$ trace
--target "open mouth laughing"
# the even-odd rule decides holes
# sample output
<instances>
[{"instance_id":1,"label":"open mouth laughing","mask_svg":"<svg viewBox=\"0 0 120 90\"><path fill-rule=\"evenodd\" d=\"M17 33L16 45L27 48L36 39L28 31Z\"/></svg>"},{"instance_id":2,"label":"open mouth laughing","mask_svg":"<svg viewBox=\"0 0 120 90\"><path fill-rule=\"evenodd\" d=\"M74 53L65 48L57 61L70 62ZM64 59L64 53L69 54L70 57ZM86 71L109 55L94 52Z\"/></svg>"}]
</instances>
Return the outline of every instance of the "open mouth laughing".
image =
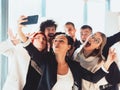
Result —
<instances>
[{"instance_id":1,"label":"open mouth laughing","mask_svg":"<svg viewBox=\"0 0 120 90\"><path fill-rule=\"evenodd\" d=\"M88 41L85 46L86 47L92 46L90 45L92 44Z\"/></svg>"}]
</instances>

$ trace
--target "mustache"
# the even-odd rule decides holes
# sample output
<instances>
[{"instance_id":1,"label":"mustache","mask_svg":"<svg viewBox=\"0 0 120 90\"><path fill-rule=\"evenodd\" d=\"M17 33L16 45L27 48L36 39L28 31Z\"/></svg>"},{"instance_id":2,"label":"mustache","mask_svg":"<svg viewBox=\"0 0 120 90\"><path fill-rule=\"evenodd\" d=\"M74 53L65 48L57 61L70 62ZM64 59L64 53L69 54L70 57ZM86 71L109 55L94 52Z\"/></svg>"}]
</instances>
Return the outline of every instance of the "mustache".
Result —
<instances>
[{"instance_id":1,"label":"mustache","mask_svg":"<svg viewBox=\"0 0 120 90\"><path fill-rule=\"evenodd\" d=\"M54 33L49 33L48 36L50 37L54 37Z\"/></svg>"}]
</instances>

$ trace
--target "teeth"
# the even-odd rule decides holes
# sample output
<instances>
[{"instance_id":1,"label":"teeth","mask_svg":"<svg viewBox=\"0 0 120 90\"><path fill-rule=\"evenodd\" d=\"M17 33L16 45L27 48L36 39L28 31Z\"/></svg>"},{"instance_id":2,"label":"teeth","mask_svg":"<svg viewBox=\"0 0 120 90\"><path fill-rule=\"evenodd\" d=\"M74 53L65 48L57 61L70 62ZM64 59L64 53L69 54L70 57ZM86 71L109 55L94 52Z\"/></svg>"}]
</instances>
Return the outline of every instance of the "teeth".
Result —
<instances>
[{"instance_id":1,"label":"teeth","mask_svg":"<svg viewBox=\"0 0 120 90\"><path fill-rule=\"evenodd\" d=\"M88 41L85 46L87 47L91 45Z\"/></svg>"}]
</instances>

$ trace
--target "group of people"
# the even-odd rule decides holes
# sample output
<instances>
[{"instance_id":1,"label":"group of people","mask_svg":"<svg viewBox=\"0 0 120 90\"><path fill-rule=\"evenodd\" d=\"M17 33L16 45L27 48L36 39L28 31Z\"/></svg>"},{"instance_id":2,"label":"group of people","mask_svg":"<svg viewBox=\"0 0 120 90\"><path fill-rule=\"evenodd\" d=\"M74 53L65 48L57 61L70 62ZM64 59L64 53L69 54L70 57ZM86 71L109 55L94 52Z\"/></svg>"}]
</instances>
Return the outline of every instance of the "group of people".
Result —
<instances>
[{"instance_id":1,"label":"group of people","mask_svg":"<svg viewBox=\"0 0 120 90\"><path fill-rule=\"evenodd\" d=\"M20 24L23 22L26 22L26 16L21 16L18 21L18 27L17 34L19 35L19 39L14 36L10 30L9 30L8 34L10 38L11 39L0 43L1 49L0 48L0 53L5 55L9 57L10 67L11 67L5 84L3 87L3 90L9 90L7 89L14 90L118 90L118 85L120 82L120 72L116 63L115 62L116 58L116 54L114 49L109 49L112 45L119 41L120 41L120 32L119 32L114 35L110 37L106 37L104 33L100 32L95 32L97 33L92 34L92 28L88 25L84 25L80 28L81 40L77 40L75 36L76 30L74 23L68 21L65 25L65 32L56 32L57 26L57 24L52 20L47 20L41 23L40 26L40 30L33 35L32 38L31 38L22 32L24 25Z\"/></svg>"}]
</instances>

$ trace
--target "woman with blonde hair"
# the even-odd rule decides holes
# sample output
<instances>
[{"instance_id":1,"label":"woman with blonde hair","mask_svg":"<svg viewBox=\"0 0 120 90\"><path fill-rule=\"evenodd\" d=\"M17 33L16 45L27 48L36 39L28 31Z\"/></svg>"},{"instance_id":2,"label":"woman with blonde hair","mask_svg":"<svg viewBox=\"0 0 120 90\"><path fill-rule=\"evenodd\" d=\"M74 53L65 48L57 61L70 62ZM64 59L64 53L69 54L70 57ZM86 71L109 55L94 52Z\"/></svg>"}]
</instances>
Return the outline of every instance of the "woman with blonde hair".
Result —
<instances>
[{"instance_id":1,"label":"woman with blonde hair","mask_svg":"<svg viewBox=\"0 0 120 90\"><path fill-rule=\"evenodd\" d=\"M103 51L104 46L106 43L107 38L106 38L105 34L104 34L101 32L97 32L95 33L89 37L87 41L85 43L82 49L80 51L79 49L75 51L74 56L74 60L75 60L80 63L80 65L84 68L85 68L90 71L94 73L95 72L103 65L106 61L102 54L102 49ZM109 71L109 73L97 83L96 84L85 80L83 78L82 83L83 81L82 86L82 90L118 90L112 87L116 85L119 83L120 83L120 72L118 68L116 63L114 61L110 67L108 71Z\"/></svg>"}]
</instances>

